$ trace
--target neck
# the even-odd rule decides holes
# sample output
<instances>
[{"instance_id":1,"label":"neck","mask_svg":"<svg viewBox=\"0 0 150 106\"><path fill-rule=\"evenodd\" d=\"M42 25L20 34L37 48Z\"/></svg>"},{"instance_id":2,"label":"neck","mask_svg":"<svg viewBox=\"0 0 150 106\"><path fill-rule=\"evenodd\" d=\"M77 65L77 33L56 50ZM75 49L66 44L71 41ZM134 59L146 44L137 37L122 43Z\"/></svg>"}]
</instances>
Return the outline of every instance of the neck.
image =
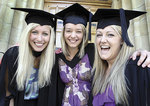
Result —
<instances>
[{"instance_id":1,"label":"neck","mask_svg":"<svg viewBox=\"0 0 150 106\"><path fill-rule=\"evenodd\" d=\"M34 61L34 68L39 68L40 62L40 57L36 57Z\"/></svg>"},{"instance_id":2,"label":"neck","mask_svg":"<svg viewBox=\"0 0 150 106\"><path fill-rule=\"evenodd\" d=\"M109 60L108 62L107 60L108 66L108 67L106 71L106 75L109 75L111 69L114 62L114 60Z\"/></svg>"},{"instance_id":3,"label":"neck","mask_svg":"<svg viewBox=\"0 0 150 106\"><path fill-rule=\"evenodd\" d=\"M79 50L78 48L69 48L69 56L67 56L68 60L72 60L75 55L76 55Z\"/></svg>"},{"instance_id":4,"label":"neck","mask_svg":"<svg viewBox=\"0 0 150 106\"><path fill-rule=\"evenodd\" d=\"M43 51L39 52L32 50L32 53L34 57L38 57L41 56L42 52Z\"/></svg>"}]
</instances>

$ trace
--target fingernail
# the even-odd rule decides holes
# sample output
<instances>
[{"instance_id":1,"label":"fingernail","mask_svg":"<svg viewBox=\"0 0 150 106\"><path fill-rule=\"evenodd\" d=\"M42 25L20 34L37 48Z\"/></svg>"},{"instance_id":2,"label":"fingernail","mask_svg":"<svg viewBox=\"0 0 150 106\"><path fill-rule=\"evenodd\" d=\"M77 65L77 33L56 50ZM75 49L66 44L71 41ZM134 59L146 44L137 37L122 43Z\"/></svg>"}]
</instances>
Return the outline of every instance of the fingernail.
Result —
<instances>
[{"instance_id":1,"label":"fingernail","mask_svg":"<svg viewBox=\"0 0 150 106\"><path fill-rule=\"evenodd\" d=\"M138 62L138 66L140 66L140 64L142 63Z\"/></svg>"},{"instance_id":2,"label":"fingernail","mask_svg":"<svg viewBox=\"0 0 150 106\"><path fill-rule=\"evenodd\" d=\"M131 59L135 60L137 58L134 57Z\"/></svg>"},{"instance_id":3,"label":"fingernail","mask_svg":"<svg viewBox=\"0 0 150 106\"><path fill-rule=\"evenodd\" d=\"M145 68L145 66L147 65L143 64L142 67Z\"/></svg>"}]
</instances>

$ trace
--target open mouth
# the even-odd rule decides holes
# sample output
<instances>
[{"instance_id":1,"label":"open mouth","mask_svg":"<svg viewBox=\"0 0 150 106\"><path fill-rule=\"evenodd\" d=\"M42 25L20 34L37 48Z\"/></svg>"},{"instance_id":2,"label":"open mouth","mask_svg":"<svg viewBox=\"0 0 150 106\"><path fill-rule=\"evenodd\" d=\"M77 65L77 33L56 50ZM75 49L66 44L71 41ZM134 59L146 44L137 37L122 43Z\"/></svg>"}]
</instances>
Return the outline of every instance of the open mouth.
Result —
<instances>
[{"instance_id":1,"label":"open mouth","mask_svg":"<svg viewBox=\"0 0 150 106\"><path fill-rule=\"evenodd\" d=\"M109 51L110 49L110 47L108 46L103 46L105 45L101 46L100 46L102 53L105 53Z\"/></svg>"},{"instance_id":2,"label":"open mouth","mask_svg":"<svg viewBox=\"0 0 150 106\"><path fill-rule=\"evenodd\" d=\"M75 43L79 40L69 40L69 42L74 43Z\"/></svg>"},{"instance_id":3,"label":"open mouth","mask_svg":"<svg viewBox=\"0 0 150 106\"><path fill-rule=\"evenodd\" d=\"M43 43L36 43L35 41L35 45L38 47L40 47L44 45Z\"/></svg>"}]
</instances>

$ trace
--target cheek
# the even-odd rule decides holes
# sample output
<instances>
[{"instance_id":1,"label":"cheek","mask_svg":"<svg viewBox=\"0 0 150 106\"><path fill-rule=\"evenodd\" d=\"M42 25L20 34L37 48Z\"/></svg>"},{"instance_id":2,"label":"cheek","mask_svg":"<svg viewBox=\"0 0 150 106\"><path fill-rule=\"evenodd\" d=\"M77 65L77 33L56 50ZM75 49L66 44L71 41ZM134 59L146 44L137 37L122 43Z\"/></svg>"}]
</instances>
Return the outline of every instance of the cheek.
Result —
<instances>
[{"instance_id":1,"label":"cheek","mask_svg":"<svg viewBox=\"0 0 150 106\"><path fill-rule=\"evenodd\" d=\"M96 44L98 52L99 53L100 53L100 49L101 51L100 46L100 39L96 39Z\"/></svg>"},{"instance_id":2,"label":"cheek","mask_svg":"<svg viewBox=\"0 0 150 106\"><path fill-rule=\"evenodd\" d=\"M68 34L64 33L64 39L67 39L69 37Z\"/></svg>"},{"instance_id":3,"label":"cheek","mask_svg":"<svg viewBox=\"0 0 150 106\"><path fill-rule=\"evenodd\" d=\"M121 46L121 42L119 43L115 43L114 46L114 52L116 52L118 54L120 52Z\"/></svg>"},{"instance_id":4,"label":"cheek","mask_svg":"<svg viewBox=\"0 0 150 106\"><path fill-rule=\"evenodd\" d=\"M30 35L29 38L29 43L31 44L34 39L33 35Z\"/></svg>"},{"instance_id":5,"label":"cheek","mask_svg":"<svg viewBox=\"0 0 150 106\"><path fill-rule=\"evenodd\" d=\"M45 42L49 42L50 40L50 36L47 36L43 39L45 39Z\"/></svg>"},{"instance_id":6,"label":"cheek","mask_svg":"<svg viewBox=\"0 0 150 106\"><path fill-rule=\"evenodd\" d=\"M100 38L96 38L95 42L98 47L100 44Z\"/></svg>"},{"instance_id":7,"label":"cheek","mask_svg":"<svg viewBox=\"0 0 150 106\"><path fill-rule=\"evenodd\" d=\"M29 41L31 41L35 39L36 39L36 35L30 34L29 39Z\"/></svg>"},{"instance_id":8,"label":"cheek","mask_svg":"<svg viewBox=\"0 0 150 106\"><path fill-rule=\"evenodd\" d=\"M83 39L84 34L83 36L83 34L79 34L78 37L80 40L81 42Z\"/></svg>"},{"instance_id":9,"label":"cheek","mask_svg":"<svg viewBox=\"0 0 150 106\"><path fill-rule=\"evenodd\" d=\"M31 47L32 49L34 46L34 37L30 35L29 38L29 44Z\"/></svg>"}]
</instances>

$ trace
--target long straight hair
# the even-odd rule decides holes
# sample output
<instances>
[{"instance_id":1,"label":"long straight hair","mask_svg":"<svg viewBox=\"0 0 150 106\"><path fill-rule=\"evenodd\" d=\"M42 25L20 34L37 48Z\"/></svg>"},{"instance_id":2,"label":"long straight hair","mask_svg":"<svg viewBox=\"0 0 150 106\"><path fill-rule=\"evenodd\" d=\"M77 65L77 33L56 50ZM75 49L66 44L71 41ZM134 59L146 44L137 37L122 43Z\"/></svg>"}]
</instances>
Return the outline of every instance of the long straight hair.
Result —
<instances>
[{"instance_id":1,"label":"long straight hair","mask_svg":"<svg viewBox=\"0 0 150 106\"><path fill-rule=\"evenodd\" d=\"M115 60L115 61L112 66L110 70L110 72L108 76L106 76L106 70L108 66L108 63L104 60L101 59L98 52L96 43L95 44L95 58L93 70L95 70L95 72L93 80L93 95L95 95L99 93L103 93L106 89L108 85L111 85L114 95L116 104L118 104L119 103L128 105L128 101L127 99L128 97L127 88L128 90L125 78L125 71L126 65L130 55L133 51L133 48L128 46L127 46L125 42L123 42L119 53ZM111 26L114 30L115 31L121 36L121 27L116 25L111 25ZM95 42L96 42L96 38L95 37Z\"/></svg>"},{"instance_id":2,"label":"long straight hair","mask_svg":"<svg viewBox=\"0 0 150 106\"><path fill-rule=\"evenodd\" d=\"M82 28L83 34L83 38L81 44L79 46L79 55L78 55L81 59L84 55L84 49L88 42L88 34L86 33L86 29L84 25L80 24ZM61 38L61 44L63 53L65 56L69 56L70 52L69 54L68 46L65 40L64 35L65 31L65 27L64 25L63 32Z\"/></svg>"},{"instance_id":3,"label":"long straight hair","mask_svg":"<svg viewBox=\"0 0 150 106\"><path fill-rule=\"evenodd\" d=\"M20 39L19 48L18 63L18 67L16 73L16 79L18 90L23 90L24 88L25 82L28 81L29 77L30 77L31 71L33 67L35 57L32 54L32 50L29 43L29 37L32 29L40 25L39 24L31 23L25 28L25 29L22 34ZM55 62L55 54L54 50L55 46L54 44L55 36L54 29L50 26L49 25L50 31L50 40L47 46L43 51L40 58L40 63L38 75L38 83L40 88L44 86L49 84L50 82L51 74L53 66Z\"/></svg>"}]
</instances>

